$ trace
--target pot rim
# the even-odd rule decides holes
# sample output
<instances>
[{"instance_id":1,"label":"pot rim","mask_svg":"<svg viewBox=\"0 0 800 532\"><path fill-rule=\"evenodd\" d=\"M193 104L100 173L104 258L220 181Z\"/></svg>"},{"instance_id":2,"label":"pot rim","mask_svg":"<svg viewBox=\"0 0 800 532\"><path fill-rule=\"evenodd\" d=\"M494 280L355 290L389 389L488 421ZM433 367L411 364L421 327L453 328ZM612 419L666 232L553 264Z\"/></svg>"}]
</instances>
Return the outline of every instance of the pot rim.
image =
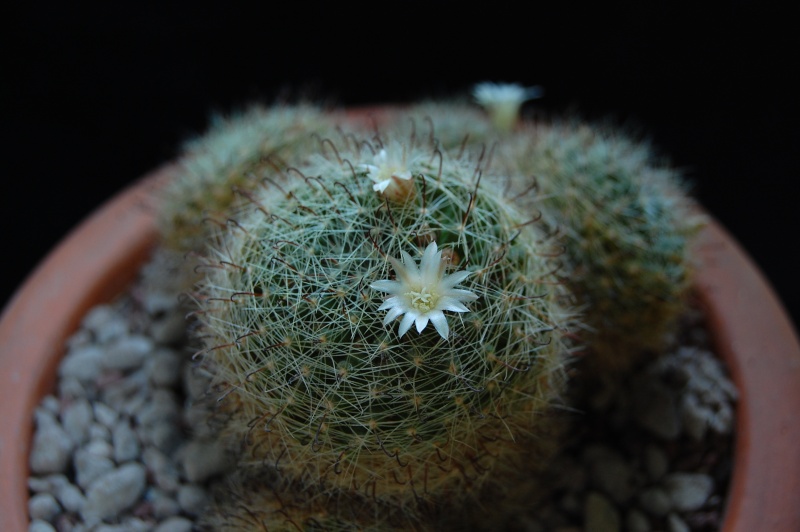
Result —
<instances>
[{"instance_id":1,"label":"pot rim","mask_svg":"<svg viewBox=\"0 0 800 532\"><path fill-rule=\"evenodd\" d=\"M796 500L800 492L800 453L800 427L795 414L800 408L800 343L788 317L770 285L740 246L712 217L693 247L698 260L695 285L707 317L717 351L726 362L739 392L733 477L729 489L723 528L725 532L800 530L800 507ZM0 531L24 531L28 529L28 457L33 431L33 412L42 398L56 387L56 367L64 351L64 342L78 326L85 313L96 303L110 300L132 282L157 240L156 214L159 188L178 170L174 164L157 169L112 198L81 223L43 260L10 300L0 317L0 416L4 421L0 439ZM47 314L46 329L39 326L40 317Z\"/></svg>"}]
</instances>

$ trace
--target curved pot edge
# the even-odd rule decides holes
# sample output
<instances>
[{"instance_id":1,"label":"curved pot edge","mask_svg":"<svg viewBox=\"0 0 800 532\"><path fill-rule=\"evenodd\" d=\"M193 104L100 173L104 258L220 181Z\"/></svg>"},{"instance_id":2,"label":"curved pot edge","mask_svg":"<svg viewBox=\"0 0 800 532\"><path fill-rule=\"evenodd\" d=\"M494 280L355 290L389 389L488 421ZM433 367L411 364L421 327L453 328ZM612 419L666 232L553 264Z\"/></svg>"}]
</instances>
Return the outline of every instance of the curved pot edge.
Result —
<instances>
[{"instance_id":1,"label":"curved pot edge","mask_svg":"<svg viewBox=\"0 0 800 532\"><path fill-rule=\"evenodd\" d=\"M158 189L175 171L175 165L167 165L147 175L120 192L76 226L38 266L14 294L3 311L0 321L0 413L4 426L0 439L0 531L23 531L28 529L27 501L28 458L33 428L33 412L43 397L54 389L56 380L55 370L41 372L42 367L55 368L64 351L64 342L77 328L84 314L99 301L108 301L121 292L134 278L157 238L155 215ZM38 326L46 311L47 327Z\"/></svg>"},{"instance_id":2,"label":"curved pot edge","mask_svg":"<svg viewBox=\"0 0 800 532\"><path fill-rule=\"evenodd\" d=\"M755 530L786 531L800 530L800 506L796 503L800 488L800 426L796 414L800 409L800 343L786 312L769 283L733 237L717 221L711 220L697 240L695 250L700 263L695 280L717 351L726 362L740 394L738 405L734 465L723 528L724 532L749 532ZM738 291L730 288L739 285Z\"/></svg>"},{"instance_id":3,"label":"curved pot edge","mask_svg":"<svg viewBox=\"0 0 800 532\"><path fill-rule=\"evenodd\" d=\"M28 529L27 502L28 455L33 427L32 413L43 396L54 388L55 372L41 373L40 367L55 367L63 352L63 342L76 328L84 313L97 302L109 300L132 281L157 237L154 212L155 191L176 169L167 165L121 192L78 226L28 278L4 309L0 322L0 413L11 434L0 435L0 530L23 531ZM770 530L800 530L800 507L794 499L800 491L800 475L787 475L787 471L800 471L800 456L795 447L800 438L800 426L792 417L800 407L800 343L779 301L753 262L731 236L713 219L699 237L696 248L702 267L698 269L696 285L712 326L717 349L724 358L743 397L757 386L765 386L772 392L751 402L740 401L738 412L736 462L725 517L725 532L757 530L768 524ZM63 314L48 323L53 331L43 335L20 336L13 331L35 330L39 312L59 307L77 309L70 315ZM769 469L758 468L761 460L779 452L786 453L786 460ZM720 289L724 285L739 282L743 288L737 293ZM72 275L89 271L90 278L82 282ZM87 244L89 251L75 251L76 244ZM34 388L22 393L27 382L35 382ZM781 412L773 406L779 402L788 407ZM735 326L729 325L729 319L739 320ZM42 286L54 286L53 290L42 290ZM757 310L752 303L761 301Z\"/></svg>"}]
</instances>

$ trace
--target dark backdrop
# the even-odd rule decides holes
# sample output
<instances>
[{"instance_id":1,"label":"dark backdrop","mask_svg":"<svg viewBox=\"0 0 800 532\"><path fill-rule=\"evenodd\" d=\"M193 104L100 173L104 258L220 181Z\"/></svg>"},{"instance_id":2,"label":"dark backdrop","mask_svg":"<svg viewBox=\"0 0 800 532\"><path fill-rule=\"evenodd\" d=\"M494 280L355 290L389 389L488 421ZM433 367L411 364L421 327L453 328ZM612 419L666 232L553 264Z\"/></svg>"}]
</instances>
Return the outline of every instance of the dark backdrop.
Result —
<instances>
[{"instance_id":1,"label":"dark backdrop","mask_svg":"<svg viewBox=\"0 0 800 532\"><path fill-rule=\"evenodd\" d=\"M533 3L520 10L500 2L477 4L442 2L375 3L363 10L332 5L282 8L265 1L260 9L173 4L154 6L114 2L88 7L30 2L4 12L0 81L2 172L0 179L0 226L2 234L0 305L5 303L25 276L58 240L95 207L145 172L174 157L182 140L202 131L211 111L227 111L248 103L299 93L344 105L409 101L426 95L443 96L468 90L476 81L491 80L544 85L547 96L534 105L553 114L573 109L589 119L609 117L647 131L655 144L692 180L699 200L733 232L760 265L795 318L800 317L800 284L795 277L798 267L797 146L800 139L795 28L789 15L755 2L728 2L721 8L680 7L667 2L601 3L588 10L573 4L552 8Z\"/></svg>"}]
</instances>

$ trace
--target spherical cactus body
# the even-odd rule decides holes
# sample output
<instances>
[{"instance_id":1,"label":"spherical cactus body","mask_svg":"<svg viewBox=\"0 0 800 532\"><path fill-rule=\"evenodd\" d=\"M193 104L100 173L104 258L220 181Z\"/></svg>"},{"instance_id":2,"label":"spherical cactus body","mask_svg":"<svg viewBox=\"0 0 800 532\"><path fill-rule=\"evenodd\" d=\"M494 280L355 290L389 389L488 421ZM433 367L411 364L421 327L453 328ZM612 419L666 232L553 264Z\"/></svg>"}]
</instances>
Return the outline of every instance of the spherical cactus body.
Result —
<instances>
[{"instance_id":1,"label":"spherical cactus body","mask_svg":"<svg viewBox=\"0 0 800 532\"><path fill-rule=\"evenodd\" d=\"M403 504L456 497L481 486L497 463L536 443L537 423L560 389L567 352L563 337L573 315L562 305L568 297L557 275L559 246L539 231L536 212L523 207L530 183L486 171L479 156L451 153L415 136L399 137L390 130L365 140L353 134L319 140L318 154L303 165L282 170L266 164L252 170L262 183L232 215L202 267L208 272L198 294L207 362L214 370L228 420L222 429L232 441L243 444L242 466L275 468L287 478L326 490L346 490Z\"/></svg>"},{"instance_id":2,"label":"spherical cactus body","mask_svg":"<svg viewBox=\"0 0 800 532\"><path fill-rule=\"evenodd\" d=\"M581 124L557 123L548 126L531 125L521 130L506 147L512 152L501 160L515 165L516 170L536 179L540 207L552 227L565 235L568 269L567 281L585 310L585 319L588 329L583 339L591 353L588 359L595 373L602 376L623 373L640 359L641 354L663 347L665 336L685 307L691 276L689 242L703 222L694 212L677 172L656 159L645 143L633 141L611 128Z\"/></svg>"}]
</instances>

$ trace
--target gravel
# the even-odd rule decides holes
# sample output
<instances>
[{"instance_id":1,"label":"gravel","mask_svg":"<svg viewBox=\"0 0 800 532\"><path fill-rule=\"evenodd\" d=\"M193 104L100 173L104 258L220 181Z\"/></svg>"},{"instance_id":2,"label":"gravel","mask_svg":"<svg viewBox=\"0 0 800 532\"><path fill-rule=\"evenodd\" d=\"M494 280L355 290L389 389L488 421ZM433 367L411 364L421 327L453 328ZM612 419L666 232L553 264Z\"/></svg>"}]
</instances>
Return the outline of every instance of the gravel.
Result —
<instances>
[{"instance_id":1,"label":"gravel","mask_svg":"<svg viewBox=\"0 0 800 532\"><path fill-rule=\"evenodd\" d=\"M45 397L35 412L35 430L30 456L29 498L30 531L84 532L141 531L181 532L192 530L194 520L208 503L207 483L230 466L230 461L219 445L209 440L210 430L190 431L190 423L204 423L205 410L193 404L207 389L207 380L197 373L183 349L185 322L176 298L137 286L112 304L96 306L86 315L79 330L67 341L67 352L59 367L58 393Z\"/></svg>"},{"instance_id":2,"label":"gravel","mask_svg":"<svg viewBox=\"0 0 800 532\"><path fill-rule=\"evenodd\" d=\"M68 350L58 370L57 394L45 397L35 412L35 430L30 457L30 531L95 532L154 530L161 532L186 532L209 504L208 487L231 467L231 460L204 421L207 412L197 404L207 391L208 379L195 369L184 347L183 313L174 298L137 286L112 304L96 306L85 317L81 327L67 342ZM705 531L719 528L730 474L736 392L722 365L708 349L703 326L696 316L687 319L681 336L675 338L670 352L638 370L622 386L600 388L574 399L578 427L545 475L552 475L552 492L526 514L514 517L505 527L533 531Z\"/></svg>"}]
</instances>

